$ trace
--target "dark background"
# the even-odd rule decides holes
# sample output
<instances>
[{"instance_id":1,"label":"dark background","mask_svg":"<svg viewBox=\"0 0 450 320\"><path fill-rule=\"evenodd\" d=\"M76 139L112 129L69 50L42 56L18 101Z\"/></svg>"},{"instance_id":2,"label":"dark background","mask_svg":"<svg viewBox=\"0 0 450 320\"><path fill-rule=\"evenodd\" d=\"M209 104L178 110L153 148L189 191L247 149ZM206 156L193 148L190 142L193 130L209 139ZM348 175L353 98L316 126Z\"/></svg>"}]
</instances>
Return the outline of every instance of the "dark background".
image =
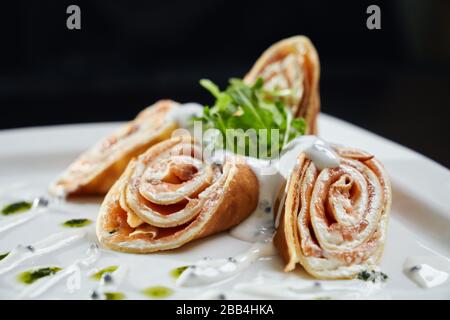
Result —
<instances>
[{"instance_id":1,"label":"dark background","mask_svg":"<svg viewBox=\"0 0 450 320\"><path fill-rule=\"evenodd\" d=\"M210 97L198 84L199 78L208 77L223 87L229 77L242 77L270 44L288 36L303 34L311 38L318 50L322 63L321 84L322 110L419 151L445 165L450 166L449 128L450 80L450 1L405 0L401 1L243 1L177 1L173 0L157 1L14 1L0 4L0 129L64 123L121 120L132 119L138 111L160 98L171 98L180 102L191 101L211 103ZM74 3L81 7L81 30L71 31L66 28L66 7ZM366 25L366 7L377 3L381 8L381 30L367 30Z\"/></svg>"}]
</instances>

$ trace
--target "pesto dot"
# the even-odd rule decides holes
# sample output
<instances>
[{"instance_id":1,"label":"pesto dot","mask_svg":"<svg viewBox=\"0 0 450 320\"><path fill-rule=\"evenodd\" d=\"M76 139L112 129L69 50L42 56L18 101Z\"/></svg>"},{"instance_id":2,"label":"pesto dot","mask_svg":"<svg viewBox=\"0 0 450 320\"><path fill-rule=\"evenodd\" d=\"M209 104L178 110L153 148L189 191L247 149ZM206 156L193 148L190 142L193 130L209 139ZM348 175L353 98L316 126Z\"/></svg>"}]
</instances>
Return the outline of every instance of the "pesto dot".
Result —
<instances>
[{"instance_id":1,"label":"pesto dot","mask_svg":"<svg viewBox=\"0 0 450 320\"><path fill-rule=\"evenodd\" d=\"M105 292L104 295L106 300L122 300L126 297L125 296L123 293L119 292Z\"/></svg>"},{"instance_id":2,"label":"pesto dot","mask_svg":"<svg viewBox=\"0 0 450 320\"><path fill-rule=\"evenodd\" d=\"M91 224L93 222L89 219L70 219L72 220L65 221L62 225L65 227L74 228L78 228L86 226Z\"/></svg>"},{"instance_id":3,"label":"pesto dot","mask_svg":"<svg viewBox=\"0 0 450 320\"><path fill-rule=\"evenodd\" d=\"M45 267L43 268L34 269L20 273L17 277L17 279L21 282L25 284L31 284L40 279L54 274L63 269L56 267Z\"/></svg>"},{"instance_id":4,"label":"pesto dot","mask_svg":"<svg viewBox=\"0 0 450 320\"><path fill-rule=\"evenodd\" d=\"M173 278L178 279L185 270L189 268L189 266L181 266L176 268L175 268L170 271L170 274Z\"/></svg>"},{"instance_id":5,"label":"pesto dot","mask_svg":"<svg viewBox=\"0 0 450 320\"><path fill-rule=\"evenodd\" d=\"M143 290L142 291L143 294L153 299L163 299L173 294L173 290L167 287L161 286L153 286L155 287L150 287Z\"/></svg>"},{"instance_id":6,"label":"pesto dot","mask_svg":"<svg viewBox=\"0 0 450 320\"><path fill-rule=\"evenodd\" d=\"M328 296L318 296L313 298L315 300L332 300L332 298Z\"/></svg>"},{"instance_id":7,"label":"pesto dot","mask_svg":"<svg viewBox=\"0 0 450 320\"><path fill-rule=\"evenodd\" d=\"M101 279L105 273L111 273L115 272L118 268L118 266L113 265L100 270L91 276L92 279L97 280L101 280Z\"/></svg>"},{"instance_id":8,"label":"pesto dot","mask_svg":"<svg viewBox=\"0 0 450 320\"><path fill-rule=\"evenodd\" d=\"M7 257L9 254L9 252L1 254L0 255L0 261Z\"/></svg>"},{"instance_id":9,"label":"pesto dot","mask_svg":"<svg viewBox=\"0 0 450 320\"><path fill-rule=\"evenodd\" d=\"M32 203L31 202L22 201L18 202L12 203L3 207L2 211L1 211L3 215L10 215L27 211L31 209L32 205Z\"/></svg>"}]
</instances>

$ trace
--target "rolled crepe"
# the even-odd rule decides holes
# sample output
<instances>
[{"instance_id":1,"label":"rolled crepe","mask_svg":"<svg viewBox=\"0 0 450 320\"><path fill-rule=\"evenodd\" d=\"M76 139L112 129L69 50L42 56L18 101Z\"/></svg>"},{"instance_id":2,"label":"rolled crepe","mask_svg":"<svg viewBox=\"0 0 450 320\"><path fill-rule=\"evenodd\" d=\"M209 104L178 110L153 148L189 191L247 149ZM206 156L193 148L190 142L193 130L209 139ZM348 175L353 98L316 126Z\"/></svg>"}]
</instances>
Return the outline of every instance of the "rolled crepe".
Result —
<instances>
[{"instance_id":1,"label":"rolled crepe","mask_svg":"<svg viewBox=\"0 0 450 320\"><path fill-rule=\"evenodd\" d=\"M176 248L194 240L231 228L249 216L256 207L259 195L258 181L252 170L237 156L229 155L223 164L209 163L202 160L201 148L188 136L171 138L152 147L136 159L131 161L123 174L107 194L101 207L97 223L97 234L101 243L114 250L129 252L145 253Z\"/></svg>"},{"instance_id":2,"label":"rolled crepe","mask_svg":"<svg viewBox=\"0 0 450 320\"><path fill-rule=\"evenodd\" d=\"M303 36L295 36L278 42L269 47L256 62L249 73L245 77L244 81L252 85L259 77L264 79L264 86L268 89L285 90L287 89L291 91L285 98L285 102L290 108L295 117L303 117L307 123L306 134L317 134L317 128L316 120L320 109L319 81L320 71L320 65L318 55L316 49L308 38Z\"/></svg>"},{"instance_id":3,"label":"rolled crepe","mask_svg":"<svg viewBox=\"0 0 450 320\"><path fill-rule=\"evenodd\" d=\"M362 271L373 268L379 262L384 246L391 202L391 189L389 179L382 164L371 155L359 150L341 147L334 148L340 158L340 165L335 168L326 168L320 171L303 153L298 156L298 162L288 180L284 204L277 220L279 224L274 237L274 243L285 263L285 271L294 270L298 262L306 271L315 277L322 279L352 278Z\"/></svg>"},{"instance_id":4,"label":"rolled crepe","mask_svg":"<svg viewBox=\"0 0 450 320\"><path fill-rule=\"evenodd\" d=\"M123 172L131 158L135 157L143 152L153 145L170 137L171 133L177 128L176 122L172 120L172 113L180 104L169 100L161 100L140 112L134 120L129 122L107 137L100 141L91 148L79 156L56 181L50 187L50 192L55 195L61 196L74 195L104 195L110 188Z\"/></svg>"}]
</instances>

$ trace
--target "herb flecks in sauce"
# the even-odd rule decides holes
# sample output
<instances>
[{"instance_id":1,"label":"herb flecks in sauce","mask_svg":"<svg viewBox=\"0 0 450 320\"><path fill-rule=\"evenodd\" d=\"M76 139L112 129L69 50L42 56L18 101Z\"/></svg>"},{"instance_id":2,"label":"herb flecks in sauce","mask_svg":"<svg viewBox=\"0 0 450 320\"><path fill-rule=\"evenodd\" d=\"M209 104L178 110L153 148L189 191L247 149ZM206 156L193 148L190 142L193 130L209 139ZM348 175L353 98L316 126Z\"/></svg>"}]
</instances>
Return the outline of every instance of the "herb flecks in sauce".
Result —
<instances>
[{"instance_id":1,"label":"herb flecks in sauce","mask_svg":"<svg viewBox=\"0 0 450 320\"><path fill-rule=\"evenodd\" d=\"M143 290L142 291L143 294L153 299L163 299L173 294L173 290L167 287L161 286L153 286L155 287L150 287Z\"/></svg>"},{"instance_id":2,"label":"herb flecks in sauce","mask_svg":"<svg viewBox=\"0 0 450 320\"><path fill-rule=\"evenodd\" d=\"M31 202L21 201L19 202L11 203L11 204L4 206L1 212L4 215L10 215L27 211L31 209L32 205L32 203Z\"/></svg>"},{"instance_id":3,"label":"herb flecks in sauce","mask_svg":"<svg viewBox=\"0 0 450 320\"><path fill-rule=\"evenodd\" d=\"M74 228L78 228L86 226L91 224L93 222L89 219L70 219L72 220L65 221L62 225L65 227Z\"/></svg>"},{"instance_id":4,"label":"herb flecks in sauce","mask_svg":"<svg viewBox=\"0 0 450 320\"><path fill-rule=\"evenodd\" d=\"M56 267L45 267L43 268L35 269L23 272L18 275L17 279L21 282L25 284L31 284L40 279L54 274L63 269Z\"/></svg>"},{"instance_id":5,"label":"herb flecks in sauce","mask_svg":"<svg viewBox=\"0 0 450 320\"><path fill-rule=\"evenodd\" d=\"M414 266L410 268L410 272L419 272L417 271L421 270L421 266L419 265L415 265L417 266Z\"/></svg>"},{"instance_id":6,"label":"herb flecks in sauce","mask_svg":"<svg viewBox=\"0 0 450 320\"><path fill-rule=\"evenodd\" d=\"M383 282L387 281L388 277L385 273L378 271L371 270L371 271L366 270L361 272L360 272L357 277L360 280L366 281L370 281L374 283L377 282Z\"/></svg>"},{"instance_id":7,"label":"herb flecks in sauce","mask_svg":"<svg viewBox=\"0 0 450 320\"><path fill-rule=\"evenodd\" d=\"M119 292L104 292L105 299L108 300L122 300L126 297L125 296L123 293Z\"/></svg>"},{"instance_id":8,"label":"herb flecks in sauce","mask_svg":"<svg viewBox=\"0 0 450 320\"><path fill-rule=\"evenodd\" d=\"M0 261L7 257L9 254L9 252L1 254L0 255Z\"/></svg>"},{"instance_id":9,"label":"herb flecks in sauce","mask_svg":"<svg viewBox=\"0 0 450 320\"><path fill-rule=\"evenodd\" d=\"M111 273L115 272L118 268L118 266L109 266L97 272L91 276L92 279L97 280L101 280L102 276L106 273Z\"/></svg>"},{"instance_id":10,"label":"herb flecks in sauce","mask_svg":"<svg viewBox=\"0 0 450 320\"><path fill-rule=\"evenodd\" d=\"M170 275L175 279L178 279L185 270L189 268L189 266L183 266L175 268L170 271Z\"/></svg>"}]
</instances>

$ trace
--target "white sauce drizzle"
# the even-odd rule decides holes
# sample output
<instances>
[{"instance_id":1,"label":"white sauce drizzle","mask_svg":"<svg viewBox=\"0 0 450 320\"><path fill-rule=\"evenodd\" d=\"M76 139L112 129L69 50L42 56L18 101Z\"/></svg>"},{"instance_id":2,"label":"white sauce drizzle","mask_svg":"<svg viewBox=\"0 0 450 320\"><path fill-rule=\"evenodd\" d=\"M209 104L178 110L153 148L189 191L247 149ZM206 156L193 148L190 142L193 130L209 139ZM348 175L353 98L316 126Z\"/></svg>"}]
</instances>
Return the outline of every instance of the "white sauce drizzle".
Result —
<instances>
[{"instance_id":1,"label":"white sauce drizzle","mask_svg":"<svg viewBox=\"0 0 450 320\"><path fill-rule=\"evenodd\" d=\"M4 259L0 261L0 276L12 270L21 264L26 261L52 252L68 246L85 237L86 233L85 231L78 231L74 232L63 232L52 235L30 246L19 245L10 252Z\"/></svg>"},{"instance_id":2,"label":"white sauce drizzle","mask_svg":"<svg viewBox=\"0 0 450 320\"><path fill-rule=\"evenodd\" d=\"M294 167L297 163L297 159L300 153L305 153L306 157L312 161L316 167L320 170L327 168L332 168L340 166L340 158L328 143L322 139L311 135L305 135L297 138L288 143L283 149L280 157L276 165L277 168L283 176L287 179Z\"/></svg>"},{"instance_id":3,"label":"white sauce drizzle","mask_svg":"<svg viewBox=\"0 0 450 320\"><path fill-rule=\"evenodd\" d=\"M251 168L255 174L259 182L259 202L255 211L245 220L235 227L230 230L230 235L241 240L251 242L255 242L270 239L274 231L273 207L275 203L277 195L284 181L284 179L272 163L267 160L261 160L247 157L246 162Z\"/></svg>"},{"instance_id":4,"label":"white sauce drizzle","mask_svg":"<svg viewBox=\"0 0 450 320\"><path fill-rule=\"evenodd\" d=\"M218 259L205 258L197 262L185 270L176 281L177 286L186 287L191 287L207 285L229 279L237 275L261 258L271 256L275 254L274 248L272 242L260 242L252 245L249 250L234 257Z\"/></svg>"},{"instance_id":5,"label":"white sauce drizzle","mask_svg":"<svg viewBox=\"0 0 450 320\"><path fill-rule=\"evenodd\" d=\"M37 212L25 212L23 216L12 217L7 219L7 221L2 221L0 224L0 233L2 233L6 231L21 225L32 220L37 216Z\"/></svg>"},{"instance_id":6,"label":"white sauce drizzle","mask_svg":"<svg viewBox=\"0 0 450 320\"><path fill-rule=\"evenodd\" d=\"M192 103L185 103L172 109L168 116L168 120L176 122L180 128L188 129L190 122L193 117L198 117L202 115L203 111L203 106L197 103L190 102Z\"/></svg>"},{"instance_id":7,"label":"white sauce drizzle","mask_svg":"<svg viewBox=\"0 0 450 320\"><path fill-rule=\"evenodd\" d=\"M442 256L413 256L406 259L403 266L404 273L408 276L408 278L424 289L431 288L442 285L448 281L450 272L450 259Z\"/></svg>"},{"instance_id":8,"label":"white sauce drizzle","mask_svg":"<svg viewBox=\"0 0 450 320\"><path fill-rule=\"evenodd\" d=\"M287 190L284 190L278 211L274 220L274 205L277 197L283 184L289 178L290 174L297 163L297 159L300 153L304 152L307 158L311 160L319 169L339 167L340 162L340 158L329 145L323 140L315 136L301 136L288 143L282 151L280 158L272 161L256 159L256 158L245 157L246 163L251 167L258 179L260 190L258 207L248 218L230 231L230 235L238 239L250 242L255 242L270 238L278 224L283 202Z\"/></svg>"}]
</instances>

